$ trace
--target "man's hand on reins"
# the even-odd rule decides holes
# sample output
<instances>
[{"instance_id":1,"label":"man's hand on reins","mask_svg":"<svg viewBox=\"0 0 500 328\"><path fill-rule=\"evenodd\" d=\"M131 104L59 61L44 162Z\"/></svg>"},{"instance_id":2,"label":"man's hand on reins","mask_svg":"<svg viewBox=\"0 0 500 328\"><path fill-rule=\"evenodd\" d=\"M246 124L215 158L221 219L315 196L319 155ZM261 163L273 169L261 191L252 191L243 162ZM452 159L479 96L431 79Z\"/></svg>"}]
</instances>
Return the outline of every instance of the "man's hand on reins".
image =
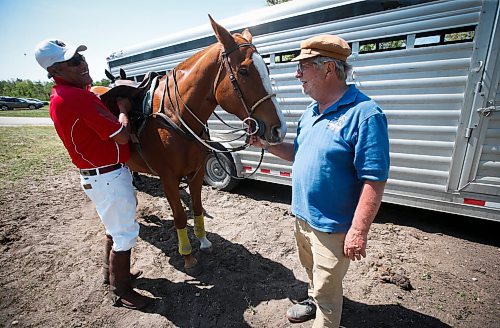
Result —
<instances>
[{"instance_id":1,"label":"man's hand on reins","mask_svg":"<svg viewBox=\"0 0 500 328\"><path fill-rule=\"evenodd\" d=\"M127 135L127 138L130 133L131 129L127 113L132 109L132 104L128 98L121 97L117 97L117 105L120 111L119 115L118 120L124 128L125 131Z\"/></svg>"}]
</instances>

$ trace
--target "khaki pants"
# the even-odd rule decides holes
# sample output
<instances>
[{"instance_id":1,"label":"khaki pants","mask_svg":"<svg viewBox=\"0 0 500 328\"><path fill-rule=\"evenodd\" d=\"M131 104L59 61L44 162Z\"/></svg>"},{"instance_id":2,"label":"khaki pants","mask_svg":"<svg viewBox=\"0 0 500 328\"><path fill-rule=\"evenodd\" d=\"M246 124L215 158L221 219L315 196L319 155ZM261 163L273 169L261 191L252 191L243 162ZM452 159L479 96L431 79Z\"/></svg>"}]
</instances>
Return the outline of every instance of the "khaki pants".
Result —
<instances>
[{"instance_id":1,"label":"khaki pants","mask_svg":"<svg viewBox=\"0 0 500 328\"><path fill-rule=\"evenodd\" d=\"M298 251L299 258L308 275L310 281L308 293L315 300L317 305L316 317L312 328L329 327L339 327L342 313L343 295L342 281L348 269L350 262L348 258L344 256L343 249L345 234L325 233L313 229L303 220L296 218L295 225L295 235Z\"/></svg>"}]
</instances>

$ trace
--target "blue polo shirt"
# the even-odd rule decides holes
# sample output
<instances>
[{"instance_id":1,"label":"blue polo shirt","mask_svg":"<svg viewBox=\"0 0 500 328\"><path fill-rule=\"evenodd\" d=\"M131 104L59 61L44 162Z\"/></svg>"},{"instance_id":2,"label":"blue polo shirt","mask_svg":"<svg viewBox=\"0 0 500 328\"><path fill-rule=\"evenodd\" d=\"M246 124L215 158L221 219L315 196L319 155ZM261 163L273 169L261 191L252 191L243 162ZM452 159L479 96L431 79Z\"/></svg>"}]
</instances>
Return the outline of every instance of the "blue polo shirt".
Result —
<instances>
[{"instance_id":1,"label":"blue polo shirt","mask_svg":"<svg viewBox=\"0 0 500 328\"><path fill-rule=\"evenodd\" d=\"M389 143L386 116L374 101L351 84L341 99L320 114L317 102L311 103L300 118L295 141L295 155L292 172L292 211L295 216L308 222L311 227L323 232L346 233L350 227L364 180L379 181L387 181L389 169Z\"/></svg>"}]
</instances>

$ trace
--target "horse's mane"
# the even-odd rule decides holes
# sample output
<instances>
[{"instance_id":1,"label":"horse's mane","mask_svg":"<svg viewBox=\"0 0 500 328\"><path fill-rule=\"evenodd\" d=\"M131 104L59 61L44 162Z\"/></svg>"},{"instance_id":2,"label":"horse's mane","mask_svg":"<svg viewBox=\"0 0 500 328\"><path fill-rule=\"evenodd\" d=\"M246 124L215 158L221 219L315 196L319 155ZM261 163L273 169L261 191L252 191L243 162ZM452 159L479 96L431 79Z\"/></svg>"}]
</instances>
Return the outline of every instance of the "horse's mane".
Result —
<instances>
[{"instance_id":1,"label":"horse's mane","mask_svg":"<svg viewBox=\"0 0 500 328\"><path fill-rule=\"evenodd\" d=\"M217 44L217 43L211 45L206 48L199 51L177 65L176 69L182 69L186 67L190 67L195 63L202 57L204 56L214 48Z\"/></svg>"}]
</instances>

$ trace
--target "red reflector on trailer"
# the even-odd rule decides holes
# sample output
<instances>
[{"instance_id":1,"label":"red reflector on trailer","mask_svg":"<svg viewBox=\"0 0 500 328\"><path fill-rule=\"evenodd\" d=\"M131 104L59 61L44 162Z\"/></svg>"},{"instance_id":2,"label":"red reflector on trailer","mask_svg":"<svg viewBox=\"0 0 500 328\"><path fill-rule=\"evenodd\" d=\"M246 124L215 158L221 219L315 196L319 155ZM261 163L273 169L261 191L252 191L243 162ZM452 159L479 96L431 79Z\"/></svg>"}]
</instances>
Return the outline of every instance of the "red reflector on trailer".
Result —
<instances>
[{"instance_id":1,"label":"red reflector on trailer","mask_svg":"<svg viewBox=\"0 0 500 328\"><path fill-rule=\"evenodd\" d=\"M248 166L243 166L243 170L247 171L251 171L252 169L252 167Z\"/></svg>"},{"instance_id":2,"label":"red reflector on trailer","mask_svg":"<svg viewBox=\"0 0 500 328\"><path fill-rule=\"evenodd\" d=\"M474 199L464 198L464 204L474 205L481 206L485 206L486 201L478 200Z\"/></svg>"},{"instance_id":3,"label":"red reflector on trailer","mask_svg":"<svg viewBox=\"0 0 500 328\"><path fill-rule=\"evenodd\" d=\"M262 173L269 174L270 174L271 170L269 169L262 169L260 170Z\"/></svg>"},{"instance_id":4,"label":"red reflector on trailer","mask_svg":"<svg viewBox=\"0 0 500 328\"><path fill-rule=\"evenodd\" d=\"M290 175L290 172L286 172L280 171L280 176L283 176L290 177L291 173Z\"/></svg>"}]
</instances>

